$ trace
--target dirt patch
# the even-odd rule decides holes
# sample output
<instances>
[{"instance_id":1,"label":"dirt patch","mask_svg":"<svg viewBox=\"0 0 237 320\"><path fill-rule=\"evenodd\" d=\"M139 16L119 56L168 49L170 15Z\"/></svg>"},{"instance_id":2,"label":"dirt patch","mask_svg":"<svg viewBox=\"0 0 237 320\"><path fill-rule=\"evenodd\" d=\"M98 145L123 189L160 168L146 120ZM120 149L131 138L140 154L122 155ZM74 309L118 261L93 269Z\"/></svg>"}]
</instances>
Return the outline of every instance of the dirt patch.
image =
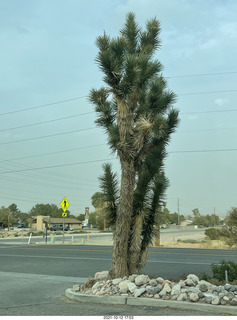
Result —
<instances>
[{"instance_id":1,"label":"dirt patch","mask_svg":"<svg viewBox=\"0 0 237 320\"><path fill-rule=\"evenodd\" d=\"M222 241L218 240L205 240L198 242L193 242L190 238L190 242L186 241L184 242L180 241L172 242L162 242L161 245L162 247L181 248L190 248L209 249L232 249Z\"/></svg>"}]
</instances>

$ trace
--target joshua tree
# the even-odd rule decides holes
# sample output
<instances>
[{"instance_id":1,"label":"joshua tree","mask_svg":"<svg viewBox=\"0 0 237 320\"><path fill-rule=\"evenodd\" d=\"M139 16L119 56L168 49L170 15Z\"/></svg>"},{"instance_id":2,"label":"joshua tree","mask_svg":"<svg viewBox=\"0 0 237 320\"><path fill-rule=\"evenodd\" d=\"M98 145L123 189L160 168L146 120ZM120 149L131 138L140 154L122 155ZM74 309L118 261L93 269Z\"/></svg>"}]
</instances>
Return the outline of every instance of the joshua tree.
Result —
<instances>
[{"instance_id":1,"label":"joshua tree","mask_svg":"<svg viewBox=\"0 0 237 320\"><path fill-rule=\"evenodd\" d=\"M112 266L110 273L110 277L119 277L138 272L147 260L148 248L153 239L158 208L161 204L162 197L168 185L163 169L163 161L166 155L165 148L178 123L178 111L172 108L175 98L175 94L167 88L167 84L161 73L162 67L161 63L153 58L154 54L160 45L159 35L160 29L159 22L155 19L148 20L144 32L138 27L133 13L128 13L125 24L118 38L111 38L105 33L97 38L97 44L99 51L96 61L104 74L104 81L107 86L98 90L92 89L90 93L90 99L95 106L98 117L96 123L105 129L108 139L108 143L113 152L117 154L121 165L121 173L120 192L118 192L116 176L112 173L111 166L104 166L105 173L101 178L102 187L107 197L106 201L110 210L112 219L115 221L113 257Z\"/></svg>"}]
</instances>

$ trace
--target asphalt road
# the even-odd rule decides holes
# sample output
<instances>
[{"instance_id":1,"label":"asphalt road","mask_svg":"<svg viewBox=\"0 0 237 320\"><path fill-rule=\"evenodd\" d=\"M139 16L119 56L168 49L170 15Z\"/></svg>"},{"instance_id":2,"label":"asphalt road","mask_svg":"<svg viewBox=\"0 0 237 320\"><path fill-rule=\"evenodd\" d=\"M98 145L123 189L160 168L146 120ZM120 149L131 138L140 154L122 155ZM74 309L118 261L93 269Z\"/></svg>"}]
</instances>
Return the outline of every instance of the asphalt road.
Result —
<instances>
[{"instance_id":1,"label":"asphalt road","mask_svg":"<svg viewBox=\"0 0 237 320\"><path fill-rule=\"evenodd\" d=\"M54 275L72 277L80 277L87 278L94 275L97 271L109 270L111 266L112 256L112 246L62 245L8 245L0 244L0 271L8 272L29 273L49 275ZM186 249L182 248L162 248L154 247L150 248L148 260L146 265L142 272L156 277L160 276L165 278L178 279L184 274L193 273L200 275L203 271L211 275L211 263L218 263L223 259L237 262L237 253L233 250Z\"/></svg>"},{"instance_id":2,"label":"asphalt road","mask_svg":"<svg viewBox=\"0 0 237 320\"><path fill-rule=\"evenodd\" d=\"M85 282L88 277L93 275L98 271L107 270L111 267L112 246L52 245L12 245L0 243L0 295L1 299L0 308L0 315L72 315L76 316L91 315L138 315L142 316L173 315L211 315L205 312L200 312L189 310L184 311L167 308L153 308L141 306L126 306L94 305L84 303L73 302L64 297L65 288L71 288L74 284ZM182 249L160 248L151 248L147 264L143 271L149 275L162 276L166 278L174 278L184 273L184 269L189 273L195 273L199 274L201 270L206 271L210 270L210 263L218 262L222 259L237 261L237 255L235 251L213 250Z\"/></svg>"}]
</instances>

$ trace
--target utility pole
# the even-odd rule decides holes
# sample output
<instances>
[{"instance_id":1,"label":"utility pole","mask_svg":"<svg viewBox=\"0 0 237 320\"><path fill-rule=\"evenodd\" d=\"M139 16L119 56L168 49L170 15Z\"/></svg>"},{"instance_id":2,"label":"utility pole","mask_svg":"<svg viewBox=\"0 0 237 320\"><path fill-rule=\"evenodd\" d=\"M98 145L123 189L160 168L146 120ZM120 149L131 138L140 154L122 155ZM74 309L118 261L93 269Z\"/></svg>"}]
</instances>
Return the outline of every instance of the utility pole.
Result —
<instances>
[{"instance_id":1,"label":"utility pole","mask_svg":"<svg viewBox=\"0 0 237 320\"><path fill-rule=\"evenodd\" d=\"M214 226L215 228L216 220L216 211L214 206Z\"/></svg>"},{"instance_id":2,"label":"utility pole","mask_svg":"<svg viewBox=\"0 0 237 320\"><path fill-rule=\"evenodd\" d=\"M180 212L179 209L180 211L179 202L179 198L177 199L177 203L178 217L178 226L179 224L179 216Z\"/></svg>"}]
</instances>

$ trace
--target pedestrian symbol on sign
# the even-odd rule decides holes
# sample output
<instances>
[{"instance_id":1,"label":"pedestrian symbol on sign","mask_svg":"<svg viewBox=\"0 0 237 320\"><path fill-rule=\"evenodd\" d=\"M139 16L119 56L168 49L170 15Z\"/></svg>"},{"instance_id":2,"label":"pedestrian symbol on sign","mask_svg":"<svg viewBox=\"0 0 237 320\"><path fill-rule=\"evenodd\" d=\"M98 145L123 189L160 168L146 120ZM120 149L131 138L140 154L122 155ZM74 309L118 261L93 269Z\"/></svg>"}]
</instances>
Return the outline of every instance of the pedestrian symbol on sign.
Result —
<instances>
[{"instance_id":1,"label":"pedestrian symbol on sign","mask_svg":"<svg viewBox=\"0 0 237 320\"><path fill-rule=\"evenodd\" d=\"M68 216L67 215L66 211L69 206L69 202L67 200L65 196L64 198L60 204L64 212L63 212L62 216L64 217Z\"/></svg>"}]
</instances>

